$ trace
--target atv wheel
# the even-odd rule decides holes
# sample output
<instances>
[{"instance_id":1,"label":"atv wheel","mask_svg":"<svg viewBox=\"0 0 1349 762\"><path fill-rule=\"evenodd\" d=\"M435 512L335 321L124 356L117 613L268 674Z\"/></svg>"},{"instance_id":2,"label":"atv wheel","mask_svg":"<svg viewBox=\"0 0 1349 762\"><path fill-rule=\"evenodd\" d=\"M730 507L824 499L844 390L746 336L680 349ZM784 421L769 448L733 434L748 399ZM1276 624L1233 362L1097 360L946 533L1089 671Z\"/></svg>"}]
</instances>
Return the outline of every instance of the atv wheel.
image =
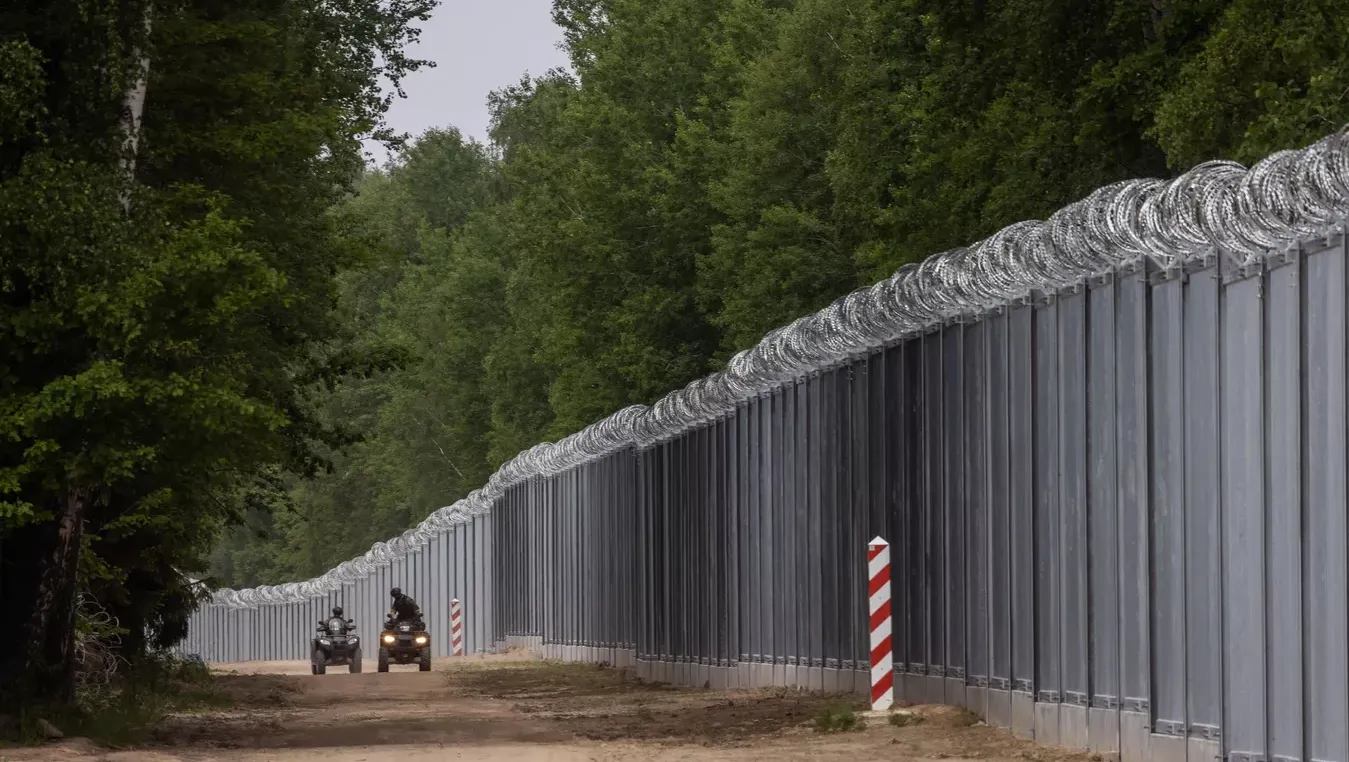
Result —
<instances>
[{"instance_id":1,"label":"atv wheel","mask_svg":"<svg viewBox=\"0 0 1349 762\"><path fill-rule=\"evenodd\" d=\"M315 649L312 656L312 661L313 671L315 675L324 675L326 672L326 659L321 649Z\"/></svg>"},{"instance_id":2,"label":"atv wheel","mask_svg":"<svg viewBox=\"0 0 1349 762\"><path fill-rule=\"evenodd\" d=\"M387 648L381 647L378 652L377 661L377 671L383 673L388 672L389 666L389 652Z\"/></svg>"},{"instance_id":3,"label":"atv wheel","mask_svg":"<svg viewBox=\"0 0 1349 762\"><path fill-rule=\"evenodd\" d=\"M349 672L353 674L361 673L362 669L362 663L361 659L362 655L359 646L353 650L350 656L349 663Z\"/></svg>"},{"instance_id":4,"label":"atv wheel","mask_svg":"<svg viewBox=\"0 0 1349 762\"><path fill-rule=\"evenodd\" d=\"M431 670L432 660L432 656L430 646L425 646L421 651L419 662L419 671L425 672Z\"/></svg>"}]
</instances>

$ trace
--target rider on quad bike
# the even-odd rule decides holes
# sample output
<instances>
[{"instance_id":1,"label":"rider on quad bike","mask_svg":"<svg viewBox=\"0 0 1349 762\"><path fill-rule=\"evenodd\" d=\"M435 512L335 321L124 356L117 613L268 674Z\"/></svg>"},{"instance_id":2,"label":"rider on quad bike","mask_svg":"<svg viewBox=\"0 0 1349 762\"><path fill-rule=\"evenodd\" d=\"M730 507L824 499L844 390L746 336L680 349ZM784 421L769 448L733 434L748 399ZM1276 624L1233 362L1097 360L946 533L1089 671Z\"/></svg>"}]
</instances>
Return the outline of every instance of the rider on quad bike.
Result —
<instances>
[{"instance_id":1,"label":"rider on quad bike","mask_svg":"<svg viewBox=\"0 0 1349 762\"><path fill-rule=\"evenodd\" d=\"M396 622L420 623L423 616L416 602L410 596L403 594L400 588L395 587L390 591L393 601L391 611L393 615L391 619Z\"/></svg>"},{"instance_id":2,"label":"rider on quad bike","mask_svg":"<svg viewBox=\"0 0 1349 762\"><path fill-rule=\"evenodd\" d=\"M395 587L390 592L394 600L381 636L381 645L378 656L378 671L387 673L390 663L403 664L417 663L420 672L430 671L432 663L432 649L422 613L414 600Z\"/></svg>"},{"instance_id":3,"label":"rider on quad bike","mask_svg":"<svg viewBox=\"0 0 1349 762\"><path fill-rule=\"evenodd\" d=\"M354 622L344 617L344 612L341 606L334 606L332 610L332 618L318 621L317 632L310 645L313 675L321 675L326 673L326 667L330 665L348 665L352 674L361 672L361 655L360 640L353 631Z\"/></svg>"}]
</instances>

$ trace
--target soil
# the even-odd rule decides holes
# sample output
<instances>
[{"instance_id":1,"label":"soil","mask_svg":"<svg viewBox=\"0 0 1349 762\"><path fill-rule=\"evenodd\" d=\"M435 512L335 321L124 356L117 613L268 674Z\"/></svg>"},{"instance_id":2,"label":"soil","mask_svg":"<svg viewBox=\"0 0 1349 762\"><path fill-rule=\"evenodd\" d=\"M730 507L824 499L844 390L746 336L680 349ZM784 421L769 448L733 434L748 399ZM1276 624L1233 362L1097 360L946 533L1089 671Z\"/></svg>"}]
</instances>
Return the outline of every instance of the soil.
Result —
<instances>
[{"instance_id":1,"label":"soil","mask_svg":"<svg viewBox=\"0 0 1349 762\"><path fill-rule=\"evenodd\" d=\"M157 729L152 746L119 750L100 749L79 738L37 748L0 750L0 762L206 762L423 762L460 759L541 762L580 760L757 760L987 760L991 762L1088 762L1090 755L1033 745L980 723L961 710L948 707L910 706L901 725L876 717L859 729L825 733L814 727L822 716L847 717L862 706L854 699L780 691L714 692L640 683L616 670L539 662L520 652L476 659L442 660L430 674L395 665L388 673L310 675L307 661L215 665L220 690L230 699L230 709L174 716Z\"/></svg>"}]
</instances>

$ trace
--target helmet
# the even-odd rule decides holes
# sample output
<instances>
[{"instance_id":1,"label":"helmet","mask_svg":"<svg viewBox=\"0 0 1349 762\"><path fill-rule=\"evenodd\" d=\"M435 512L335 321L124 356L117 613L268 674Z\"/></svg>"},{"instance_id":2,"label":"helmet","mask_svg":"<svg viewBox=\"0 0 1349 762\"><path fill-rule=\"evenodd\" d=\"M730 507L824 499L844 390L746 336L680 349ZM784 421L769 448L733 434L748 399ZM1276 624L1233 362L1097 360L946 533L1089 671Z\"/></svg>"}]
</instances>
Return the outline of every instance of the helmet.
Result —
<instances>
[{"instance_id":1,"label":"helmet","mask_svg":"<svg viewBox=\"0 0 1349 762\"><path fill-rule=\"evenodd\" d=\"M343 608L340 606L335 606L332 610L333 616L339 617L343 616Z\"/></svg>"},{"instance_id":2,"label":"helmet","mask_svg":"<svg viewBox=\"0 0 1349 762\"><path fill-rule=\"evenodd\" d=\"M402 595L401 589L397 587L391 588L390 595L396 598Z\"/></svg>"}]
</instances>

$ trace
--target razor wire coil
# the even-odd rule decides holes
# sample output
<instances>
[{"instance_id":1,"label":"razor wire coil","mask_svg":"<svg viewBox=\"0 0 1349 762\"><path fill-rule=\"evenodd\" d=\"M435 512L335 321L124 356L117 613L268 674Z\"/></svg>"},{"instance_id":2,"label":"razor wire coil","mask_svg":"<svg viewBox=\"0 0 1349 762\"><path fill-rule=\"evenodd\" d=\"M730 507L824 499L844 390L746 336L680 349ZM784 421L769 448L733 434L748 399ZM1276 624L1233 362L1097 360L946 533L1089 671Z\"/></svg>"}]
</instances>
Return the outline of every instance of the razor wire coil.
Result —
<instances>
[{"instance_id":1,"label":"razor wire coil","mask_svg":"<svg viewBox=\"0 0 1349 762\"><path fill-rule=\"evenodd\" d=\"M1162 269L1173 269L1212 253L1221 253L1241 266L1340 223L1349 213L1349 131L1349 126L1305 148L1275 153L1248 169L1232 161L1206 162L1172 180L1140 179L1106 185L1044 220L1017 222L970 246L936 254L915 265L904 265L888 279L844 296L818 312L769 332L756 346L732 356L725 369L695 381L649 406L631 406L557 442L538 444L507 462L480 488L454 504L435 511L419 525L314 579L280 585L218 591L211 602L233 608L301 602L327 594L427 545L433 537L487 514L505 491L532 478L552 476L630 447L647 448L732 412L738 405L801 377L889 343L913 337L953 319L976 315L1040 292L1052 291L1145 259Z\"/></svg>"}]
</instances>

